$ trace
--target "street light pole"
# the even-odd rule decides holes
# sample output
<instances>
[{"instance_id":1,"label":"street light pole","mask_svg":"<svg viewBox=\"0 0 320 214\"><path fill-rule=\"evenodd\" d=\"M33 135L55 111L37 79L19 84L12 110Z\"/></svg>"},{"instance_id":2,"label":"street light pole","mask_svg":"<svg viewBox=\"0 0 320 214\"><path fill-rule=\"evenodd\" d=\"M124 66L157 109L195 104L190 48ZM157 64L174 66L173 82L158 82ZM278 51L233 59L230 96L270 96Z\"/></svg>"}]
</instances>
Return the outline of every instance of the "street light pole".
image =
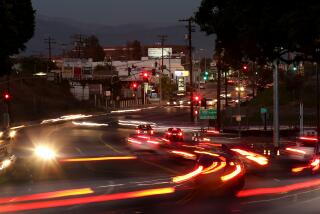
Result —
<instances>
[{"instance_id":1,"label":"street light pole","mask_svg":"<svg viewBox=\"0 0 320 214\"><path fill-rule=\"evenodd\" d=\"M273 145L274 143L275 152L277 151L280 145L279 140L279 96L278 77L278 59L275 59L273 62L273 127Z\"/></svg>"}]
</instances>

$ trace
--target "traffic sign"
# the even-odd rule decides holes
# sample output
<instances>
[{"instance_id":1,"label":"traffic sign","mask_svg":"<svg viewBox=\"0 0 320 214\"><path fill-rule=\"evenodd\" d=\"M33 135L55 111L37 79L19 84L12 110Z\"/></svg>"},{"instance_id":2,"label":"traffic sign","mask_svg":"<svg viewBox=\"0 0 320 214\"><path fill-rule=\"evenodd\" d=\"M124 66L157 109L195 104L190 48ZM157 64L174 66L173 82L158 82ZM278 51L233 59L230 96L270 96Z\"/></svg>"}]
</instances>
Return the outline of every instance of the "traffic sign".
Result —
<instances>
[{"instance_id":1,"label":"traffic sign","mask_svg":"<svg viewBox=\"0 0 320 214\"><path fill-rule=\"evenodd\" d=\"M261 115L262 114L266 114L268 111L268 109L264 107L261 107L260 110Z\"/></svg>"},{"instance_id":2,"label":"traffic sign","mask_svg":"<svg viewBox=\"0 0 320 214\"><path fill-rule=\"evenodd\" d=\"M216 119L217 117L217 110L215 109L200 109L200 119Z\"/></svg>"}]
</instances>

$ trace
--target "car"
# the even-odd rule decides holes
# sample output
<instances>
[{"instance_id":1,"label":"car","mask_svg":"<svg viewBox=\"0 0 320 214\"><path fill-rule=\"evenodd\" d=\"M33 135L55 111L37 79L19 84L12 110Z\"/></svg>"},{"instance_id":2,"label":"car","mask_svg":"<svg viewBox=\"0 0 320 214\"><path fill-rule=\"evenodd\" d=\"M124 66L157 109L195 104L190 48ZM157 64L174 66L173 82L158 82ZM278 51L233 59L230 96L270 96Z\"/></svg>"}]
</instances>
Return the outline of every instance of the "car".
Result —
<instances>
[{"instance_id":1,"label":"car","mask_svg":"<svg viewBox=\"0 0 320 214\"><path fill-rule=\"evenodd\" d=\"M283 148L280 149L280 153L285 159L298 160L296 161L306 162L310 161L314 156L316 152L315 153L317 143L318 141L316 137L307 136L303 136L301 137L300 137L294 142L286 144Z\"/></svg>"},{"instance_id":2,"label":"car","mask_svg":"<svg viewBox=\"0 0 320 214\"><path fill-rule=\"evenodd\" d=\"M149 124L142 124L144 125L139 125L136 130L137 134L152 135L154 134L154 131L151 125Z\"/></svg>"},{"instance_id":3,"label":"car","mask_svg":"<svg viewBox=\"0 0 320 214\"><path fill-rule=\"evenodd\" d=\"M175 106L179 105L179 101L177 100L178 99L172 98L168 100L167 103L168 106Z\"/></svg>"},{"instance_id":4,"label":"car","mask_svg":"<svg viewBox=\"0 0 320 214\"><path fill-rule=\"evenodd\" d=\"M167 133L166 131L164 138L165 136L165 139L175 142L183 142L184 138L182 130L179 128L168 128Z\"/></svg>"},{"instance_id":5,"label":"car","mask_svg":"<svg viewBox=\"0 0 320 214\"><path fill-rule=\"evenodd\" d=\"M2 129L0 132L0 141L13 140L16 136L16 132L17 134L16 130L10 129Z\"/></svg>"}]
</instances>

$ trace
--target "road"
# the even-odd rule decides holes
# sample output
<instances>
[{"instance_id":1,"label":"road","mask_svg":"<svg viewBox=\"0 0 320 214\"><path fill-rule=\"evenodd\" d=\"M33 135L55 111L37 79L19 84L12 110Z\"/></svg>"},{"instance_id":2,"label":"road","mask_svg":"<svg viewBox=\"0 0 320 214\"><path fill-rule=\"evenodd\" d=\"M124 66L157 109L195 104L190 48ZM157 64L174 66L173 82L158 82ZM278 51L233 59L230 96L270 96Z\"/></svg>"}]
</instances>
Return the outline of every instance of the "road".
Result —
<instances>
[{"instance_id":1,"label":"road","mask_svg":"<svg viewBox=\"0 0 320 214\"><path fill-rule=\"evenodd\" d=\"M33 178L29 181L12 181L11 177L0 176L0 213L9 207L9 211L56 213L60 211L64 213L98 213L107 211L113 213L131 213L135 212L146 213L210 213L214 211L218 213L282 213L286 212L299 213L315 213L319 210L320 176L307 174L295 175L278 167L272 167L265 169L250 167L246 179L246 185L237 198L213 198L207 199L187 198L171 199L169 194L153 198L152 202L145 200L136 201L126 200L117 201L109 199L99 203L77 203L58 206L60 197L68 196L72 198L72 202L76 201L75 197L82 196L86 200L93 200L98 198L90 198L93 191L95 195L115 194L119 192L128 192L132 194L146 188L168 190L167 184L171 177L188 172L192 164L187 161L183 164L170 160L166 160L146 154L143 158L79 163L65 163L58 167L53 168L55 176L44 170L40 172L42 179ZM124 139L134 132L135 121L147 121L155 123L160 127L159 131L171 126L180 126L192 129L192 125L189 121L188 108L170 107L158 107L128 112L117 112L89 118L77 122L88 122L102 124L104 125L99 127L92 127L76 125L70 121L62 123L27 128L20 131L14 149L18 157L26 157L32 148L40 144L50 145L58 151L60 158L109 157L136 157L128 148ZM50 199L55 200L55 205L49 209L34 209L39 205L32 200L39 200L42 197L49 205ZM217 141L227 144L235 144L233 140L226 138L217 138ZM45 196L38 195L43 192ZM118 194L113 197L120 197Z\"/></svg>"}]
</instances>

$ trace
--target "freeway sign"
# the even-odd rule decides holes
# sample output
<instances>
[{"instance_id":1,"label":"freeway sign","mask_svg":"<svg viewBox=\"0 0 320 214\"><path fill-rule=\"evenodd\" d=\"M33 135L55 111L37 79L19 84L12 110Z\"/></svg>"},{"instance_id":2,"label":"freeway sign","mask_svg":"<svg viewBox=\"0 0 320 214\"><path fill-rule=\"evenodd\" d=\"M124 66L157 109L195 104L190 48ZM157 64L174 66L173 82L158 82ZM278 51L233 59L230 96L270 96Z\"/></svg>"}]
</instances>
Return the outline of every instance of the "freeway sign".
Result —
<instances>
[{"instance_id":1,"label":"freeway sign","mask_svg":"<svg viewBox=\"0 0 320 214\"><path fill-rule=\"evenodd\" d=\"M268 111L268 109L264 107L260 108L260 113L262 114L266 114Z\"/></svg>"},{"instance_id":2,"label":"freeway sign","mask_svg":"<svg viewBox=\"0 0 320 214\"><path fill-rule=\"evenodd\" d=\"M215 109L200 109L200 119L216 119L217 117L217 110Z\"/></svg>"}]
</instances>

